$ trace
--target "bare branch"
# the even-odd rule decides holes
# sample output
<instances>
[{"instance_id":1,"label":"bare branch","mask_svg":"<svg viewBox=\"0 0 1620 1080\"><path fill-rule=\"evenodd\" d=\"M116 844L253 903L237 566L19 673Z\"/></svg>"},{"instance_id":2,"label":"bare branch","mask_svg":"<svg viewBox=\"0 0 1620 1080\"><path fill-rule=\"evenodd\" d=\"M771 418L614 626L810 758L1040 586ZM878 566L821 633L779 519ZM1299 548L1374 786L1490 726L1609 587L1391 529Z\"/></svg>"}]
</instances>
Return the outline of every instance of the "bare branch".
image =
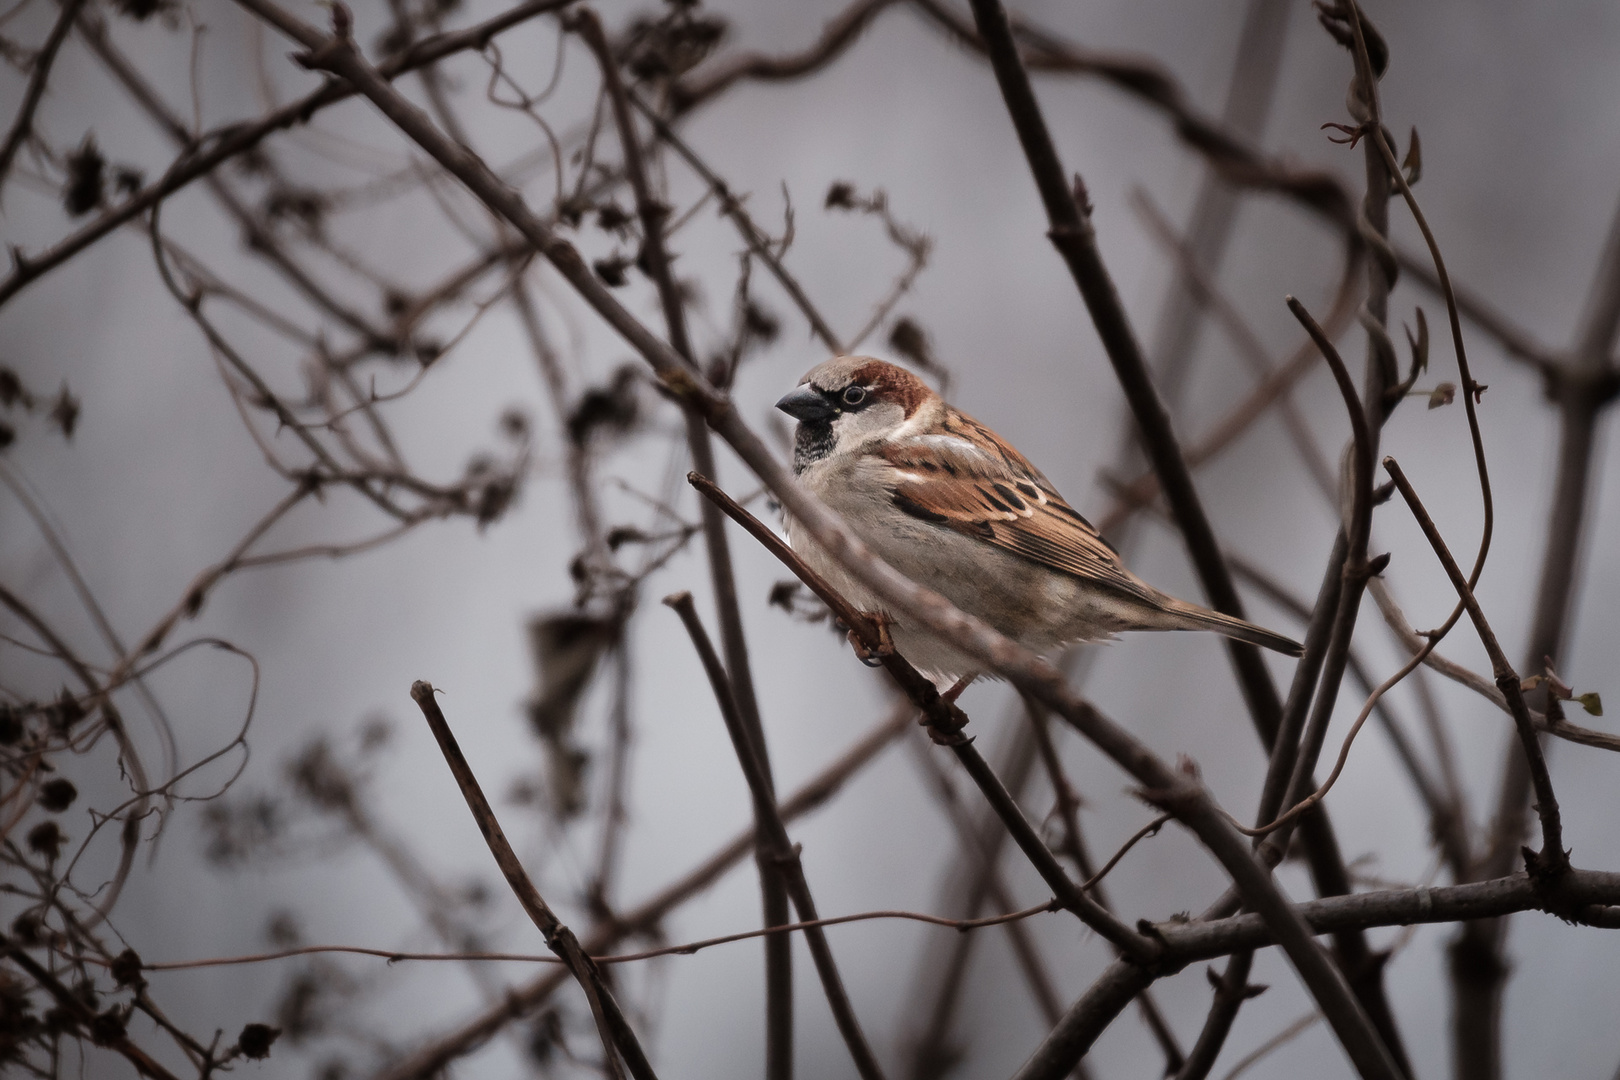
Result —
<instances>
[{"instance_id":1,"label":"bare branch","mask_svg":"<svg viewBox=\"0 0 1620 1080\"><path fill-rule=\"evenodd\" d=\"M433 687L425 681L416 681L410 691L432 731L473 816L508 884L554 954L563 961L583 990L598 1024L610 1075L623 1077L619 1054L636 1080L656 1080L656 1076L607 984L570 929L559 920L533 884L510 845L435 700Z\"/></svg>"},{"instance_id":2,"label":"bare branch","mask_svg":"<svg viewBox=\"0 0 1620 1080\"><path fill-rule=\"evenodd\" d=\"M0 148L0 187L4 183L16 155L32 131L34 114L46 88L58 51L68 35L85 0L65 0L43 45L33 59L29 79L17 112Z\"/></svg>"}]
</instances>

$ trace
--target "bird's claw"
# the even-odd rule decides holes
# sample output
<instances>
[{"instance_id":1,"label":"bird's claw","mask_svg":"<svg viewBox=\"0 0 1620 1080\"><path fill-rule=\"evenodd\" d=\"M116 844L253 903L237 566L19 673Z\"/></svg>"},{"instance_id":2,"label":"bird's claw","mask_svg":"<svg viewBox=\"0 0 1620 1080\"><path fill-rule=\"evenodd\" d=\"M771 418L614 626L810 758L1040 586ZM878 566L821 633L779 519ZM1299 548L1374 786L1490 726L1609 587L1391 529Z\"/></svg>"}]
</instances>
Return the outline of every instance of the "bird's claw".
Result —
<instances>
[{"instance_id":1,"label":"bird's claw","mask_svg":"<svg viewBox=\"0 0 1620 1080\"><path fill-rule=\"evenodd\" d=\"M883 660L895 654L895 649L890 631L891 619L883 612L862 612L875 631L878 639L876 646L871 646L853 629L848 632L848 638L859 660L868 667L880 667Z\"/></svg>"}]
</instances>

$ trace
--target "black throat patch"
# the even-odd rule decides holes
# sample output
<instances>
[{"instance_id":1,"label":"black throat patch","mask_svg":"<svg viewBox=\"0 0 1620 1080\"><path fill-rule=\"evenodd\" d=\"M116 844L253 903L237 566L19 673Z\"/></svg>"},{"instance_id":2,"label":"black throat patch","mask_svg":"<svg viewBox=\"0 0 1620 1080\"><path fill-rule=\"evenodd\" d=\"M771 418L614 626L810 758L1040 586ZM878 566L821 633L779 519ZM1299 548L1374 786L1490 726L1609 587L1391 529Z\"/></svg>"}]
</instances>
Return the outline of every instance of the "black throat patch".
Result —
<instances>
[{"instance_id":1,"label":"black throat patch","mask_svg":"<svg viewBox=\"0 0 1620 1080\"><path fill-rule=\"evenodd\" d=\"M793 466L796 475L800 474L812 464L826 457L832 452L835 441L830 421L802 421L797 425Z\"/></svg>"}]
</instances>

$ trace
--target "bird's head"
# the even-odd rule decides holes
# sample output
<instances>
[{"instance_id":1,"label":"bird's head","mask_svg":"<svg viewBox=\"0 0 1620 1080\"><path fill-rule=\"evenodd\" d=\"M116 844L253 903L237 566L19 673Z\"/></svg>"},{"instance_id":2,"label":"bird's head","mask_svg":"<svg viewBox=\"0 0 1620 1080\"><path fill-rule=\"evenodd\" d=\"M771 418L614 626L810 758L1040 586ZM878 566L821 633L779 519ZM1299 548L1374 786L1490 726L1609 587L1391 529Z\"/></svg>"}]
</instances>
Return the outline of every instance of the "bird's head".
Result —
<instances>
[{"instance_id":1,"label":"bird's head","mask_svg":"<svg viewBox=\"0 0 1620 1080\"><path fill-rule=\"evenodd\" d=\"M919 412L939 401L938 395L913 373L890 363L868 357L840 355L817 366L804 376L797 388L776 402L776 407L799 421L796 435L794 468L797 473L821 459L892 437L906 425L917 421Z\"/></svg>"}]
</instances>

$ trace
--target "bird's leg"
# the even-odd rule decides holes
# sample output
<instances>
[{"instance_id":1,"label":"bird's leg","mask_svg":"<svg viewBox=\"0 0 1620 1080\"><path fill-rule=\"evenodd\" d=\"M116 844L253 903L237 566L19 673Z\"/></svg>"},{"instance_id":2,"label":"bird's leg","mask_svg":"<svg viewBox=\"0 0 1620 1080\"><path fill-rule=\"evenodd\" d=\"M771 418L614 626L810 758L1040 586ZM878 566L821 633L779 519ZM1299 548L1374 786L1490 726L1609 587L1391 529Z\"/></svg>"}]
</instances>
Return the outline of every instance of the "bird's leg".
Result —
<instances>
[{"instance_id":1,"label":"bird's leg","mask_svg":"<svg viewBox=\"0 0 1620 1080\"><path fill-rule=\"evenodd\" d=\"M859 660L868 667L878 667L884 658L894 655L895 649L890 631L892 620L886 613L879 611L869 611L861 613L875 629L878 641L875 647L868 646L852 628L848 633L848 638Z\"/></svg>"},{"instance_id":2,"label":"bird's leg","mask_svg":"<svg viewBox=\"0 0 1620 1080\"><path fill-rule=\"evenodd\" d=\"M947 690L940 695L944 701L954 703L959 697L977 678L977 674L970 674L961 677Z\"/></svg>"}]
</instances>

